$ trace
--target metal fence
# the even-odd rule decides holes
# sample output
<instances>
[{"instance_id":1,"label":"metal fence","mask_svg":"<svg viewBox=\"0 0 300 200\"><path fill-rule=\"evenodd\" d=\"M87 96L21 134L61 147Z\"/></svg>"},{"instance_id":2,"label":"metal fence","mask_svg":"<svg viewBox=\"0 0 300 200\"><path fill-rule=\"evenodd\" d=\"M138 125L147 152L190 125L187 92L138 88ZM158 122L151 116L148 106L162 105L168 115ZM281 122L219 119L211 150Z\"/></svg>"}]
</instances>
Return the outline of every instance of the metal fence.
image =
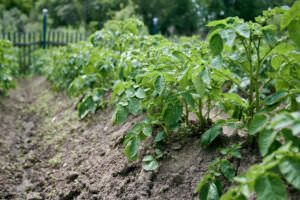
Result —
<instances>
[{"instance_id":1,"label":"metal fence","mask_svg":"<svg viewBox=\"0 0 300 200\"><path fill-rule=\"evenodd\" d=\"M88 38L86 33L72 32L50 31L46 32L46 39L44 42L43 32L3 32L0 35L0 39L3 39L11 41L15 47L19 48L19 53L18 57L19 59L20 71L25 74L27 67L31 64L32 58L32 53L39 48L43 48L44 43L46 48L64 46L70 43L77 43Z\"/></svg>"}]
</instances>

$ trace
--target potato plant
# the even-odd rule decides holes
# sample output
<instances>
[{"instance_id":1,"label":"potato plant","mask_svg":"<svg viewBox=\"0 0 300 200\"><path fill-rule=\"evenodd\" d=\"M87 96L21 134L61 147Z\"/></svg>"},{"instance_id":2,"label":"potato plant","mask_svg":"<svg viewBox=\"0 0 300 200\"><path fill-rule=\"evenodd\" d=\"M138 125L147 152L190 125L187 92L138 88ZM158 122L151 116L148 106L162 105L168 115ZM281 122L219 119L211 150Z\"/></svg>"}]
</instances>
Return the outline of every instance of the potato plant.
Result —
<instances>
[{"instance_id":1,"label":"potato plant","mask_svg":"<svg viewBox=\"0 0 300 200\"><path fill-rule=\"evenodd\" d=\"M16 54L16 49L13 48L12 44L8 41L4 40L0 40L0 92L6 95L8 89L13 88L15 88L16 84L14 81L14 77L17 75L18 71L18 64Z\"/></svg>"},{"instance_id":2,"label":"potato plant","mask_svg":"<svg viewBox=\"0 0 300 200\"><path fill-rule=\"evenodd\" d=\"M299 0L290 8L276 8L265 12L253 22L246 22L236 17L210 22L207 26L212 28L206 40L202 41L196 37L182 37L179 42L172 42L159 35L153 36L146 34L140 21L133 19L108 22L103 29L95 33L89 38L89 42L72 45L50 52L52 61L47 61L48 65L44 71L56 89L65 89L71 97L80 97L78 104L78 115L82 119L105 105L104 96L106 92L112 92L110 104L116 108L111 120L116 125L124 123L129 115L143 115L144 119L135 125L124 138L124 154L129 161L136 161L139 157L138 153L139 145L147 138L152 138L154 144L153 155L146 155L142 160L144 170L154 170L159 167L158 160L164 156L159 147L162 142L169 139L176 130L191 126L189 117L192 112L198 119L200 139L203 146L208 146L221 134L223 126L229 126L237 132L241 130L248 138L248 149L254 148L256 142L264 162L254 166L245 174L236 177L228 158L233 156L240 158L237 145L230 147L223 151L226 157L213 162L207 175L201 181L197 190L200 199L247 199L252 192L256 193L257 199L268 199L268 194L274 199L288 199L281 177L299 190L299 115L300 101L299 30ZM230 180L238 182L240 185L231 189L224 195L218 180L221 175ZM228 118L215 121L210 113L212 109L228 115ZM272 17L281 17L281 23L277 25L272 23ZM264 184L269 186L262 190Z\"/></svg>"}]
</instances>

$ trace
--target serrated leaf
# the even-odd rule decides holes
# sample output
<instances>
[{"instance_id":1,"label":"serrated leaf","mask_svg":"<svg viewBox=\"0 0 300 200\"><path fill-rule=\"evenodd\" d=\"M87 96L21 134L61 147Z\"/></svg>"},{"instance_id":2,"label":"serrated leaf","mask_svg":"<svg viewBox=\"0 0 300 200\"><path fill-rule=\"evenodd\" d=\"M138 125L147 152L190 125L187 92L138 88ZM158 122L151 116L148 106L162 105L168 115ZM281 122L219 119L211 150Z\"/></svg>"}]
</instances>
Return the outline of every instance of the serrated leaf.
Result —
<instances>
[{"instance_id":1,"label":"serrated leaf","mask_svg":"<svg viewBox=\"0 0 300 200\"><path fill-rule=\"evenodd\" d=\"M250 123L249 130L248 130L250 135L254 135L261 131L265 126L267 123L267 118L266 116L262 114L257 114L259 115L255 115L253 119Z\"/></svg>"},{"instance_id":2,"label":"serrated leaf","mask_svg":"<svg viewBox=\"0 0 300 200\"><path fill-rule=\"evenodd\" d=\"M142 99L146 97L146 95L145 91L141 88L140 88L136 91L135 95L137 98Z\"/></svg>"},{"instance_id":3,"label":"serrated leaf","mask_svg":"<svg viewBox=\"0 0 300 200\"><path fill-rule=\"evenodd\" d=\"M279 166L281 172L287 181L300 191L300 158L296 156L288 156L284 158L283 158L280 163Z\"/></svg>"},{"instance_id":4,"label":"serrated leaf","mask_svg":"<svg viewBox=\"0 0 300 200\"><path fill-rule=\"evenodd\" d=\"M164 76L161 76L161 75L157 77L154 84L155 92L156 90L157 94L161 95L165 87L165 80Z\"/></svg>"},{"instance_id":5,"label":"serrated leaf","mask_svg":"<svg viewBox=\"0 0 300 200\"><path fill-rule=\"evenodd\" d=\"M235 175L235 171L232 167L231 163L229 161L225 160L223 160L219 165L222 172L227 179L232 182Z\"/></svg>"},{"instance_id":6,"label":"serrated leaf","mask_svg":"<svg viewBox=\"0 0 300 200\"><path fill-rule=\"evenodd\" d=\"M201 137L201 145L207 146L211 144L211 143L218 135L222 133L222 126L218 124L215 125L204 133Z\"/></svg>"},{"instance_id":7,"label":"serrated leaf","mask_svg":"<svg viewBox=\"0 0 300 200\"><path fill-rule=\"evenodd\" d=\"M265 173L257 178L255 182L255 190L257 198L257 200L271 200L269 199L276 200L287 200L287 195L285 187L285 185L278 175L269 173Z\"/></svg>"},{"instance_id":8,"label":"serrated leaf","mask_svg":"<svg viewBox=\"0 0 300 200\"><path fill-rule=\"evenodd\" d=\"M209 44L209 48L210 48L213 55L217 55L221 53L223 49L223 41L220 35L218 34L214 34L210 39Z\"/></svg>"},{"instance_id":9,"label":"serrated leaf","mask_svg":"<svg viewBox=\"0 0 300 200\"><path fill-rule=\"evenodd\" d=\"M260 152L263 157L266 156L269 151L270 148L276 137L277 133L270 129L264 129L259 135L259 141L258 139L259 148Z\"/></svg>"},{"instance_id":10,"label":"serrated leaf","mask_svg":"<svg viewBox=\"0 0 300 200\"><path fill-rule=\"evenodd\" d=\"M129 101L128 105L128 109L133 115L137 115L139 111L140 105L140 103L138 99L136 98L131 98Z\"/></svg>"}]
</instances>

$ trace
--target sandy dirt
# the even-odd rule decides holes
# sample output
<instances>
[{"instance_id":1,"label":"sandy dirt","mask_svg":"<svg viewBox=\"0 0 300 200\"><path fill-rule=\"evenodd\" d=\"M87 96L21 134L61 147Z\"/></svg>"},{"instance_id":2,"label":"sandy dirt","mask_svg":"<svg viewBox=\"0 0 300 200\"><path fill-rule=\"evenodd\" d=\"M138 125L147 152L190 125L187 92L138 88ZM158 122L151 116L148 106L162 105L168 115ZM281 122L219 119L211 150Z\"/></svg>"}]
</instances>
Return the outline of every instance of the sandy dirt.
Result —
<instances>
[{"instance_id":1,"label":"sandy dirt","mask_svg":"<svg viewBox=\"0 0 300 200\"><path fill-rule=\"evenodd\" d=\"M141 121L143 116L138 117L130 116L124 124L117 126L111 125L111 119L113 112L113 108L109 106L105 109L97 111L95 115L80 121L77 116L76 105L77 99L71 99L62 92L53 92L51 86L44 77L37 76L19 80L17 89L9 91L9 97L0 97L0 199L20 199L34 200L49 199L70 200L74 199L125 200L141 200L145 199L160 200L168 199L173 200L198 199L194 192L197 185L205 173L210 162L220 155L216 149L242 140L238 137L220 137L211 148L204 148L200 146L200 135L196 134L182 136L180 132L174 133L173 137L164 144L162 148L165 156L160 162L160 166L157 170L150 172L143 170L141 160L143 156L152 152L152 138L147 139L140 148L139 159L135 162L131 163L127 161L123 154L122 139L135 123ZM244 158L231 160L237 172L242 174L250 166L262 160L257 152L250 152L246 149L241 149ZM299 191L290 190L291 199L300 199ZM232 184L223 179L225 192Z\"/></svg>"}]
</instances>

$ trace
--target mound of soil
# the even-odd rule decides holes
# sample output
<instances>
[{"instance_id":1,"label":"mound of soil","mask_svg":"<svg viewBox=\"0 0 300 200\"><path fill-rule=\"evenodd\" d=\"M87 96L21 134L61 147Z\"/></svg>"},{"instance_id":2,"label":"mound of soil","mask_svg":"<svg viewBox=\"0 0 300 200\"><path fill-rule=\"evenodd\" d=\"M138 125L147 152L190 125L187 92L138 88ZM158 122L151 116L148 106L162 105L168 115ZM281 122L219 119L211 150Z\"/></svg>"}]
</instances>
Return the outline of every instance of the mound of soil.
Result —
<instances>
[{"instance_id":1,"label":"mound of soil","mask_svg":"<svg viewBox=\"0 0 300 200\"><path fill-rule=\"evenodd\" d=\"M139 159L135 162L128 162L123 153L122 139L135 123L141 121L143 116L130 116L124 124L117 126L111 125L111 118L114 111L112 107L100 110L95 115L80 121L77 116L76 105L77 99L70 99L62 92L53 92L49 83L42 77L38 76L19 80L17 89L9 92L9 97L0 97L0 199L57 199L61 200L82 199L114 200L118 199L131 200L149 199L154 200L170 199L174 200L199 199L193 192L206 172L209 163L219 155L217 148L241 141L240 137L220 137L211 148L204 148L200 146L200 136L196 134L183 136L178 132L168 141L163 146L165 156L160 162L160 166L157 170L150 172L145 171L141 166L141 158L151 151L152 138L148 139L140 148ZM248 167L262 160L258 152L249 152L247 148L240 151L244 157L240 160L231 160L238 174L245 172ZM292 199L300 199L299 192L291 190ZM225 185L224 192L233 184L224 180Z\"/></svg>"}]
</instances>

